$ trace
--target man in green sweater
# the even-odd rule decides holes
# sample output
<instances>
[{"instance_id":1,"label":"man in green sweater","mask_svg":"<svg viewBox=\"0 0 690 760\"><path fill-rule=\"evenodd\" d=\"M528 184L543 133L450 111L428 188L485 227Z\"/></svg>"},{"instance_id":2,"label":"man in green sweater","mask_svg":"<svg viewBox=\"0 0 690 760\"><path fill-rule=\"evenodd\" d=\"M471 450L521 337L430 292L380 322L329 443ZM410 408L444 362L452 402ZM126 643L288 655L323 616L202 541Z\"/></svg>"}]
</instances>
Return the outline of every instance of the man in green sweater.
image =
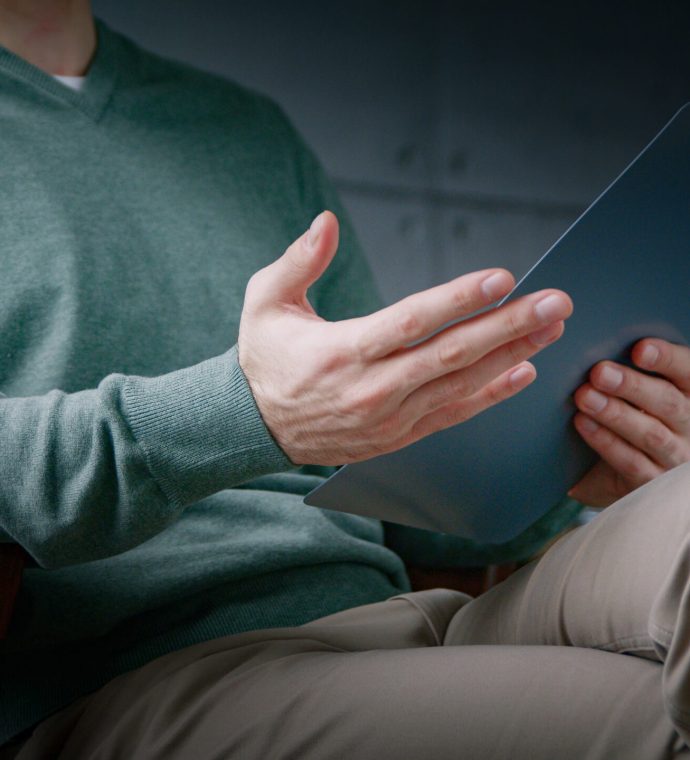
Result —
<instances>
[{"instance_id":1,"label":"man in green sweater","mask_svg":"<svg viewBox=\"0 0 690 760\"><path fill-rule=\"evenodd\" d=\"M388 531L376 520L304 507L302 500L328 466L368 458L465 419L518 391L535 378L528 357L558 338L572 307L565 293L540 292L409 348L416 339L505 295L513 281L502 269L474 273L382 310L347 219L316 161L274 104L235 85L147 53L92 19L87 0L0 2L1 229L0 332L0 538L23 545L36 563L27 570L10 630L0 646L0 737L6 756L43 757L313 757L587 757L670 757L685 752L684 618L676 616L683 596L688 467L681 467L628 497L588 530L578 532L490 594L475 601L446 590L411 595L398 548L411 548L416 561L469 563L495 552L524 554L568 522L575 507L567 501L510 547L477 547L463 540L402 529ZM656 379L604 362L578 394L578 427L603 460L573 493L605 504L690 458L688 351L651 338L635 347L637 364L660 372ZM653 458L645 438L652 422L668 431L663 457ZM642 653L644 660L592 649Z\"/></svg>"}]
</instances>

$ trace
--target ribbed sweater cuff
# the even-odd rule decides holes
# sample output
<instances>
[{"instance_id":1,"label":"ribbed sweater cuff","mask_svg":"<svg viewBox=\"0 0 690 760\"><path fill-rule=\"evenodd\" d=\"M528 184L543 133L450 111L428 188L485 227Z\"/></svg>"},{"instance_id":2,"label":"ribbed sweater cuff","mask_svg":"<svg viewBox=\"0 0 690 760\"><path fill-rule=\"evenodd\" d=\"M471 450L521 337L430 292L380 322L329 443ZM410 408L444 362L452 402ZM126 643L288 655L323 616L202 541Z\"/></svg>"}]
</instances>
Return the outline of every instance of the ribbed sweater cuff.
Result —
<instances>
[{"instance_id":1,"label":"ribbed sweater cuff","mask_svg":"<svg viewBox=\"0 0 690 760\"><path fill-rule=\"evenodd\" d=\"M132 433L144 452L149 469L168 499L178 507L264 474L292 469L293 465L273 439L263 421L239 362L236 347L225 354L184 369L154 378L129 377L123 389L124 410Z\"/></svg>"}]
</instances>

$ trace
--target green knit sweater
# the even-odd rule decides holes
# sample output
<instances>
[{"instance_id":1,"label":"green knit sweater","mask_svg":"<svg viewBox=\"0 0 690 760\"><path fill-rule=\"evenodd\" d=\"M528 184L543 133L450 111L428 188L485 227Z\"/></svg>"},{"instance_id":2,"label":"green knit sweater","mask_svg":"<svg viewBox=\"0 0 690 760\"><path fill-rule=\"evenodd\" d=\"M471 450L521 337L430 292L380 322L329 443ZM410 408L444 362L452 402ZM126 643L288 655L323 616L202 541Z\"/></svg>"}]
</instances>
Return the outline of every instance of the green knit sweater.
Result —
<instances>
[{"instance_id":1,"label":"green knit sweater","mask_svg":"<svg viewBox=\"0 0 690 760\"><path fill-rule=\"evenodd\" d=\"M274 260L322 208L332 208L342 220L341 247L334 264L310 295L317 312L331 320L370 312L379 302L346 218L319 166L275 104L218 78L148 54L99 23L97 53L83 90L77 93L0 47L0 391L8 397L0 400L0 539L21 542L37 563L27 570L9 637L0 646L0 742L123 671L180 647L213 637L259 627L294 625L350 606L380 600L408 587L403 562L384 542L383 526L375 520L305 507L301 499L320 479L312 470L295 470L265 428L233 350L246 282L254 271ZM393 528L389 536L422 562L431 555L458 564L523 553L560 528L574 511L569 507L558 511L510 547L476 547L464 540Z\"/></svg>"}]
</instances>

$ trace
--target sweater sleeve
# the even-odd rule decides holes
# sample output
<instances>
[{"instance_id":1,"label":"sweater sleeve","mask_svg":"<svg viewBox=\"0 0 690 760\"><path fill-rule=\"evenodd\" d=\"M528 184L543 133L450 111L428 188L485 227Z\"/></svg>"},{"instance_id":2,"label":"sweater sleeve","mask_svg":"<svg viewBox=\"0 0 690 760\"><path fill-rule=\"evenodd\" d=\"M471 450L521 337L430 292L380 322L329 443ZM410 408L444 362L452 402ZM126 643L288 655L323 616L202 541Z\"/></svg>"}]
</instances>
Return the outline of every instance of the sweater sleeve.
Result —
<instances>
[{"instance_id":1,"label":"sweater sleeve","mask_svg":"<svg viewBox=\"0 0 690 760\"><path fill-rule=\"evenodd\" d=\"M118 375L107 376L96 389L69 394L55 391L40 397L0 398L0 528L5 536L21 544L42 567L56 567L84 562L120 553L145 541L171 523L185 506L213 493L267 473L292 468L263 423L234 350L191 367L152 378Z\"/></svg>"}]
</instances>

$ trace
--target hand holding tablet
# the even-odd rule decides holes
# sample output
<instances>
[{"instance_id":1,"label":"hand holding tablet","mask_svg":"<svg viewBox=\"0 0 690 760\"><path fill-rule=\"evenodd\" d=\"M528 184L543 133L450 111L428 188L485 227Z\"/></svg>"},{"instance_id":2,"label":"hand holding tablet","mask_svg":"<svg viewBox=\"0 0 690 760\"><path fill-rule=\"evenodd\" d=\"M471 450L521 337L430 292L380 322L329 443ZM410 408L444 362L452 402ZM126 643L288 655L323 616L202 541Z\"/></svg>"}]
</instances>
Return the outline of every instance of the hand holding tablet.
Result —
<instances>
[{"instance_id":1,"label":"hand holding tablet","mask_svg":"<svg viewBox=\"0 0 690 760\"><path fill-rule=\"evenodd\" d=\"M686 105L611 186L600 196L537 263L502 303L507 303L530 293L553 287L569 294L576 308L563 337L533 359L538 379L516 396L455 427L443 431L396 452L345 467L305 498L307 504L362 514L495 543L511 539L555 505L594 465L598 456L577 433L572 421L576 411L573 395L597 363L605 360L630 367L630 350L639 340L651 337L682 345L690 340L690 108Z\"/></svg>"}]
</instances>

